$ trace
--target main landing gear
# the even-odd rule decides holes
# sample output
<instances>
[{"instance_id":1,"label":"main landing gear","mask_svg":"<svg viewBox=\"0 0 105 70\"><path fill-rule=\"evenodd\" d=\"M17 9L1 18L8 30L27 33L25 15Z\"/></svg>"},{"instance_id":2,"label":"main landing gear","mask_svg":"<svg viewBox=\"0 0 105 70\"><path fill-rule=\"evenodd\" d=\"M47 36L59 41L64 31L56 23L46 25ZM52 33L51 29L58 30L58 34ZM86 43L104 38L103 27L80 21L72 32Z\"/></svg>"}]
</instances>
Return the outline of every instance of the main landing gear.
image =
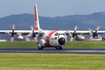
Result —
<instances>
[{"instance_id":1,"label":"main landing gear","mask_svg":"<svg viewBox=\"0 0 105 70\"><path fill-rule=\"evenodd\" d=\"M58 50L62 50L62 47L55 47L57 51ZM40 47L37 49L42 50L43 50L44 47Z\"/></svg>"},{"instance_id":2,"label":"main landing gear","mask_svg":"<svg viewBox=\"0 0 105 70\"><path fill-rule=\"evenodd\" d=\"M62 47L56 47L56 50L62 50Z\"/></svg>"},{"instance_id":3,"label":"main landing gear","mask_svg":"<svg viewBox=\"0 0 105 70\"><path fill-rule=\"evenodd\" d=\"M43 50L43 47L41 47L37 49L42 50Z\"/></svg>"}]
</instances>

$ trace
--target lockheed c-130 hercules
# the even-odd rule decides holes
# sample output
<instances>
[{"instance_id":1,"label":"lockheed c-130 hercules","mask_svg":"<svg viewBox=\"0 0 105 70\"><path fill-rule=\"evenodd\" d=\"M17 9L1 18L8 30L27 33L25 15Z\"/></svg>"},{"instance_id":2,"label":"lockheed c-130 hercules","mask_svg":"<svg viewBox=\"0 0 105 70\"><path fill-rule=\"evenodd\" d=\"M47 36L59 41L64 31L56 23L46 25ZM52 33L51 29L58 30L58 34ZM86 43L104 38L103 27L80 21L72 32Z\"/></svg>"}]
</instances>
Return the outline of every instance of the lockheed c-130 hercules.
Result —
<instances>
[{"instance_id":1,"label":"lockheed c-130 hercules","mask_svg":"<svg viewBox=\"0 0 105 70\"><path fill-rule=\"evenodd\" d=\"M12 43L14 38L14 34L15 34L19 35L17 37L17 39L23 39L23 36L21 35L26 35L26 38L30 37L34 38L35 41L39 50L41 50L45 47L53 47L57 49L57 50L61 50L63 46L67 43L67 35L70 36L70 41L73 41L73 39L75 36L79 38L77 39L84 39L84 35L83 37L82 34L89 34L90 36L90 40L94 38L96 36L100 39L102 39L102 37L97 34L101 34L105 33L105 31L98 31L100 27L98 26L96 29L96 31L92 31L91 29L88 29L88 31L77 31L77 28L79 27L75 26L74 30L44 30L40 28L38 14L37 6L35 3L34 8L34 26L35 24L34 29L32 25L31 27L31 30L14 30L15 29L15 25L14 24L12 29L14 29L12 30L0 30L0 33L3 34L7 34L11 37L11 41Z\"/></svg>"}]
</instances>

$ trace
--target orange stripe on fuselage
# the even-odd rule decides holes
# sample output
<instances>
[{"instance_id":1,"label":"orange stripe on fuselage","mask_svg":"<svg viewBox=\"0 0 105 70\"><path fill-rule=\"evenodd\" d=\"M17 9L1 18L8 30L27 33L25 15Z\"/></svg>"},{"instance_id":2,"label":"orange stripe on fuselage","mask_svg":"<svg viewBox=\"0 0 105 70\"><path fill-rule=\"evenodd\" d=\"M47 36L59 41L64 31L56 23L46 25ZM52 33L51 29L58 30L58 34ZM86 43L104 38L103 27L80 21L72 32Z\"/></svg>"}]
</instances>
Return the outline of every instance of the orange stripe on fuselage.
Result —
<instances>
[{"instance_id":1,"label":"orange stripe on fuselage","mask_svg":"<svg viewBox=\"0 0 105 70\"><path fill-rule=\"evenodd\" d=\"M50 38L54 33L58 31L57 29L56 31L52 31L47 37L46 42L47 46L51 46L49 42Z\"/></svg>"}]
</instances>

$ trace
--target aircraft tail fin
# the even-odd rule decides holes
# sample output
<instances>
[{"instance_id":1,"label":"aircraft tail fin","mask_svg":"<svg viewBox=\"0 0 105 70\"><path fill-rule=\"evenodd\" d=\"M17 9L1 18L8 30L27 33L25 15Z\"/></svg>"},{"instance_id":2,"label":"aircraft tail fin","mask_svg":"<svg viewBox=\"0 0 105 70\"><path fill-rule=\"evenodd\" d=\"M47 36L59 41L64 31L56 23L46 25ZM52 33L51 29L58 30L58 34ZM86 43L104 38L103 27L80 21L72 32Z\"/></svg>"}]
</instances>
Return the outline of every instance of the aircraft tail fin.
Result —
<instances>
[{"instance_id":1,"label":"aircraft tail fin","mask_svg":"<svg viewBox=\"0 0 105 70\"><path fill-rule=\"evenodd\" d=\"M37 4L35 4L34 7L34 30L40 30L39 20L38 15Z\"/></svg>"}]
</instances>

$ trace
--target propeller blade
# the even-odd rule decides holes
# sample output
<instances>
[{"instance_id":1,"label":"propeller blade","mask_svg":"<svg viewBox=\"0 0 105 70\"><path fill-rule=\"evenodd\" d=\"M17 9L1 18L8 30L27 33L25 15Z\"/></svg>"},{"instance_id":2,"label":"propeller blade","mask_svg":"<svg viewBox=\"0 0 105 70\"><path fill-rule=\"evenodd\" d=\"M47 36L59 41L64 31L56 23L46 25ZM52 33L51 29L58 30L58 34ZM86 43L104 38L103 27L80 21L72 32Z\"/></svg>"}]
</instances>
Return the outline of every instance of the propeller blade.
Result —
<instances>
[{"instance_id":1,"label":"propeller blade","mask_svg":"<svg viewBox=\"0 0 105 70\"><path fill-rule=\"evenodd\" d=\"M15 29L15 25L12 25L12 29L14 30Z\"/></svg>"},{"instance_id":2,"label":"propeller blade","mask_svg":"<svg viewBox=\"0 0 105 70\"><path fill-rule=\"evenodd\" d=\"M98 25L95 32L96 34L97 32L100 28Z\"/></svg>"},{"instance_id":3,"label":"propeller blade","mask_svg":"<svg viewBox=\"0 0 105 70\"><path fill-rule=\"evenodd\" d=\"M34 37L35 42L38 42L37 37Z\"/></svg>"},{"instance_id":4,"label":"propeller blade","mask_svg":"<svg viewBox=\"0 0 105 70\"><path fill-rule=\"evenodd\" d=\"M23 38L26 40L24 41L30 41L30 40L27 36Z\"/></svg>"},{"instance_id":5,"label":"propeller blade","mask_svg":"<svg viewBox=\"0 0 105 70\"><path fill-rule=\"evenodd\" d=\"M69 37L71 37L70 42L74 41L73 40L73 34L72 33L68 33Z\"/></svg>"},{"instance_id":6,"label":"propeller blade","mask_svg":"<svg viewBox=\"0 0 105 70\"><path fill-rule=\"evenodd\" d=\"M74 41L73 40L73 37L71 37L70 42Z\"/></svg>"},{"instance_id":7,"label":"propeller blade","mask_svg":"<svg viewBox=\"0 0 105 70\"><path fill-rule=\"evenodd\" d=\"M74 37L76 37L74 36L78 34L75 34L76 30L77 30L78 26L75 26L74 31L73 33L69 32L68 34L70 38L71 36L70 42L72 42Z\"/></svg>"},{"instance_id":8,"label":"propeller blade","mask_svg":"<svg viewBox=\"0 0 105 70\"><path fill-rule=\"evenodd\" d=\"M27 36L26 34L26 37L30 37L31 35L32 34L28 34Z\"/></svg>"},{"instance_id":9,"label":"propeller blade","mask_svg":"<svg viewBox=\"0 0 105 70\"><path fill-rule=\"evenodd\" d=\"M11 37L11 42L13 42L14 37Z\"/></svg>"},{"instance_id":10,"label":"propeller blade","mask_svg":"<svg viewBox=\"0 0 105 70\"><path fill-rule=\"evenodd\" d=\"M92 32L92 31L89 27L88 30Z\"/></svg>"},{"instance_id":11,"label":"propeller blade","mask_svg":"<svg viewBox=\"0 0 105 70\"><path fill-rule=\"evenodd\" d=\"M93 39L93 37L90 37L90 39Z\"/></svg>"},{"instance_id":12,"label":"propeller blade","mask_svg":"<svg viewBox=\"0 0 105 70\"><path fill-rule=\"evenodd\" d=\"M93 37L93 33L91 32L89 33L90 37Z\"/></svg>"},{"instance_id":13,"label":"propeller blade","mask_svg":"<svg viewBox=\"0 0 105 70\"><path fill-rule=\"evenodd\" d=\"M30 26L32 31L32 34L26 35L28 36L26 37L31 36L34 38L35 42L38 42L36 35L38 33L34 33L34 29L33 26Z\"/></svg>"},{"instance_id":14,"label":"propeller blade","mask_svg":"<svg viewBox=\"0 0 105 70\"><path fill-rule=\"evenodd\" d=\"M90 37L89 41L91 41L93 38L94 37Z\"/></svg>"},{"instance_id":15,"label":"propeller blade","mask_svg":"<svg viewBox=\"0 0 105 70\"><path fill-rule=\"evenodd\" d=\"M96 30L97 32L100 28L101 27L97 26Z\"/></svg>"},{"instance_id":16,"label":"propeller blade","mask_svg":"<svg viewBox=\"0 0 105 70\"><path fill-rule=\"evenodd\" d=\"M11 42L13 42L14 38L14 33L15 25L12 25L12 29L13 29L11 34L9 33L7 34L11 36Z\"/></svg>"},{"instance_id":17,"label":"propeller blade","mask_svg":"<svg viewBox=\"0 0 105 70\"><path fill-rule=\"evenodd\" d=\"M36 36L34 32L33 26L30 26L32 31L32 37L36 37Z\"/></svg>"},{"instance_id":18,"label":"propeller blade","mask_svg":"<svg viewBox=\"0 0 105 70\"><path fill-rule=\"evenodd\" d=\"M68 33L69 37L72 37L73 36L71 32Z\"/></svg>"},{"instance_id":19,"label":"propeller blade","mask_svg":"<svg viewBox=\"0 0 105 70\"><path fill-rule=\"evenodd\" d=\"M74 34L75 33L78 27L79 26L75 26L74 30Z\"/></svg>"},{"instance_id":20,"label":"propeller blade","mask_svg":"<svg viewBox=\"0 0 105 70\"><path fill-rule=\"evenodd\" d=\"M33 26L30 26L31 30L34 31Z\"/></svg>"},{"instance_id":21,"label":"propeller blade","mask_svg":"<svg viewBox=\"0 0 105 70\"><path fill-rule=\"evenodd\" d=\"M97 37L100 39L102 39L102 37L98 35Z\"/></svg>"},{"instance_id":22,"label":"propeller blade","mask_svg":"<svg viewBox=\"0 0 105 70\"><path fill-rule=\"evenodd\" d=\"M8 34L11 38L11 34L9 32L5 32L5 34Z\"/></svg>"},{"instance_id":23,"label":"propeller blade","mask_svg":"<svg viewBox=\"0 0 105 70\"><path fill-rule=\"evenodd\" d=\"M98 25L95 32L94 32L90 29L88 27L88 29L90 32L89 31L90 39L94 39L92 38L96 36L100 39L102 39L102 37L97 34L97 32L100 28Z\"/></svg>"},{"instance_id":24,"label":"propeller blade","mask_svg":"<svg viewBox=\"0 0 105 70\"><path fill-rule=\"evenodd\" d=\"M93 38L93 31L89 28L87 29L91 32L89 32L90 39Z\"/></svg>"}]
</instances>

